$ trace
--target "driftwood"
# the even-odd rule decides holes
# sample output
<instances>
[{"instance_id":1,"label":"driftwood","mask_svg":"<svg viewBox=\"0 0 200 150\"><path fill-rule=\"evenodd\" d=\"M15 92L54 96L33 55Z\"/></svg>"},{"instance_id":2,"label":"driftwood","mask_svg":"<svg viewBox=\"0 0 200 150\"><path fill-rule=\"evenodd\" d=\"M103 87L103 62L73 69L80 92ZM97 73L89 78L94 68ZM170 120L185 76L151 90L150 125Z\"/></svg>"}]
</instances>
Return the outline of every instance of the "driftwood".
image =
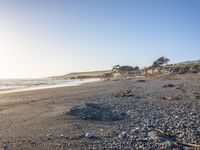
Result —
<instances>
[{"instance_id":1,"label":"driftwood","mask_svg":"<svg viewBox=\"0 0 200 150\"><path fill-rule=\"evenodd\" d=\"M168 96L164 96L159 99L168 100L179 100L181 98L178 97Z\"/></svg>"},{"instance_id":2,"label":"driftwood","mask_svg":"<svg viewBox=\"0 0 200 150\"><path fill-rule=\"evenodd\" d=\"M176 145L180 145L190 147L200 148L200 144L194 144L186 143L178 141L176 141L172 139L171 141ZM170 134L166 133L159 129L154 129L157 131L161 134L163 134L165 136L169 137L169 139L170 139L169 135L170 137Z\"/></svg>"}]
</instances>

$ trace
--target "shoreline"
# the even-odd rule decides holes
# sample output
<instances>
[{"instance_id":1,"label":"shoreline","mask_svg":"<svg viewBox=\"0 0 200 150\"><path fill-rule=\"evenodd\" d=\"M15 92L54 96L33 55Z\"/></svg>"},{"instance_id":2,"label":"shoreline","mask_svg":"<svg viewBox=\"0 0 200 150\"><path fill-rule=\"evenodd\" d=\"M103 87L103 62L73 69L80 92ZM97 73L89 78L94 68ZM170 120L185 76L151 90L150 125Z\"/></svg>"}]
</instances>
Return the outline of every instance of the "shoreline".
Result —
<instances>
[{"instance_id":1,"label":"shoreline","mask_svg":"<svg viewBox=\"0 0 200 150\"><path fill-rule=\"evenodd\" d=\"M31 91L37 90L48 89L57 88L64 87L79 86L86 83L97 82L103 80L99 78L94 78L96 79L84 79L79 81L68 83L58 84L50 85L38 86L34 86L34 85L30 87L17 88L13 88L5 89L0 90L0 96L1 94L12 93L20 92Z\"/></svg>"}]
</instances>

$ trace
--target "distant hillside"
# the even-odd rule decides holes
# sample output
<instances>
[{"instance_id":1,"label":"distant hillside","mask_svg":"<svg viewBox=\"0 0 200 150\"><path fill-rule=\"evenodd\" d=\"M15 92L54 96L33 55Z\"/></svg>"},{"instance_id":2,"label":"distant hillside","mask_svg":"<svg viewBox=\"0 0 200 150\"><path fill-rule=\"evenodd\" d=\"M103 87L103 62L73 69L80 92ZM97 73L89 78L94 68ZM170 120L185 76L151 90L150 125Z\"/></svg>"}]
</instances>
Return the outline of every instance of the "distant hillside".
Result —
<instances>
[{"instance_id":1,"label":"distant hillside","mask_svg":"<svg viewBox=\"0 0 200 150\"><path fill-rule=\"evenodd\" d=\"M55 76L51 78L55 79L80 79L93 78L97 78L101 76L106 73L111 72L107 70L102 70L104 71L96 71L82 72L73 72L65 75L59 76Z\"/></svg>"},{"instance_id":2,"label":"distant hillside","mask_svg":"<svg viewBox=\"0 0 200 150\"><path fill-rule=\"evenodd\" d=\"M200 64L200 60L196 60L194 61L187 61L179 63L177 64L186 64L184 65L191 64Z\"/></svg>"},{"instance_id":3,"label":"distant hillside","mask_svg":"<svg viewBox=\"0 0 200 150\"><path fill-rule=\"evenodd\" d=\"M118 67L117 69L115 68L111 70L96 71L82 72L74 72L64 75L51 77L51 78L56 79L82 79L97 78L101 77L102 78L117 78L129 76L138 76L140 75L145 76L149 75L166 74L176 74L195 73L199 73L200 71L200 60L196 60L194 61L187 61L175 64L170 64L165 66L155 67L150 66L150 67L136 70L132 69L134 70L130 71L130 66L121 66L121 68L125 68L125 70L120 70Z\"/></svg>"}]
</instances>

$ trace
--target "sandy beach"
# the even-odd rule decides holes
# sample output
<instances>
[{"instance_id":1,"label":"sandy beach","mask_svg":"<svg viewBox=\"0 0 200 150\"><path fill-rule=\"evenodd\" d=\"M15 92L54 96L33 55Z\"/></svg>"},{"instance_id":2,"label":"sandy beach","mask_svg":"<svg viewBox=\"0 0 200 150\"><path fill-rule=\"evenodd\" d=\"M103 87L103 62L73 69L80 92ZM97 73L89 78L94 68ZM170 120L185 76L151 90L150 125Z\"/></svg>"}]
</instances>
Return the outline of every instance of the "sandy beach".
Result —
<instances>
[{"instance_id":1,"label":"sandy beach","mask_svg":"<svg viewBox=\"0 0 200 150\"><path fill-rule=\"evenodd\" d=\"M78 86L56 88L3 94L0 95L0 144L2 149L17 150L48 150L103 149L166 149L168 146L159 143L155 140L151 138L149 133L157 129L177 135L177 141L196 144L200 143L200 79L198 74L195 79L185 78L183 79L145 78L141 80L136 79L115 81L99 81ZM72 107L86 103L86 102L97 103L110 109L119 112L124 115L124 118L118 121L103 121L87 120L66 114ZM120 92L122 92L129 89L131 95L121 95L115 96ZM88 138L84 135L91 132L95 134L95 138ZM179 145L179 147L185 148L185 146ZM173 84L173 87L167 85ZM187 149L196 149L190 148Z\"/></svg>"}]
</instances>

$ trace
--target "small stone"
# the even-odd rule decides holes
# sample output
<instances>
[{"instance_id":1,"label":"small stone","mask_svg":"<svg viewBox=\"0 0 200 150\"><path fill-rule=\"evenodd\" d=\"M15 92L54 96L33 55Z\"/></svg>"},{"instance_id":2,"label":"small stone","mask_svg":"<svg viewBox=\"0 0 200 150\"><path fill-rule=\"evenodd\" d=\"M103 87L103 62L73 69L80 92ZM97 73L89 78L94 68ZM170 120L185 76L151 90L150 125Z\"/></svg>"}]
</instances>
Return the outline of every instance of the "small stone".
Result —
<instances>
[{"instance_id":1,"label":"small stone","mask_svg":"<svg viewBox=\"0 0 200 150\"><path fill-rule=\"evenodd\" d=\"M119 139L120 137L121 139L127 137L128 135L129 134L125 131L124 131L119 135Z\"/></svg>"},{"instance_id":2,"label":"small stone","mask_svg":"<svg viewBox=\"0 0 200 150\"><path fill-rule=\"evenodd\" d=\"M140 129L140 127L137 127L133 129L132 132L138 132Z\"/></svg>"},{"instance_id":3,"label":"small stone","mask_svg":"<svg viewBox=\"0 0 200 150\"><path fill-rule=\"evenodd\" d=\"M2 145L4 150L8 149L9 147L9 145L8 144L4 144Z\"/></svg>"},{"instance_id":4,"label":"small stone","mask_svg":"<svg viewBox=\"0 0 200 150\"><path fill-rule=\"evenodd\" d=\"M71 140L75 137L68 136L70 135L65 135L64 138L66 139Z\"/></svg>"},{"instance_id":5,"label":"small stone","mask_svg":"<svg viewBox=\"0 0 200 150\"><path fill-rule=\"evenodd\" d=\"M34 140L33 140L29 143L34 144L38 141Z\"/></svg>"},{"instance_id":6,"label":"small stone","mask_svg":"<svg viewBox=\"0 0 200 150\"><path fill-rule=\"evenodd\" d=\"M60 134L60 137L64 137L65 135L64 134Z\"/></svg>"},{"instance_id":7,"label":"small stone","mask_svg":"<svg viewBox=\"0 0 200 150\"><path fill-rule=\"evenodd\" d=\"M176 86L172 84L167 84L162 87L166 88L170 87L169 88Z\"/></svg>"},{"instance_id":8,"label":"small stone","mask_svg":"<svg viewBox=\"0 0 200 150\"><path fill-rule=\"evenodd\" d=\"M90 138L95 138L97 136L92 132L88 132L90 133L86 133L85 136L85 137Z\"/></svg>"},{"instance_id":9,"label":"small stone","mask_svg":"<svg viewBox=\"0 0 200 150\"><path fill-rule=\"evenodd\" d=\"M52 134L47 134L47 139L50 140L52 139Z\"/></svg>"}]
</instances>

